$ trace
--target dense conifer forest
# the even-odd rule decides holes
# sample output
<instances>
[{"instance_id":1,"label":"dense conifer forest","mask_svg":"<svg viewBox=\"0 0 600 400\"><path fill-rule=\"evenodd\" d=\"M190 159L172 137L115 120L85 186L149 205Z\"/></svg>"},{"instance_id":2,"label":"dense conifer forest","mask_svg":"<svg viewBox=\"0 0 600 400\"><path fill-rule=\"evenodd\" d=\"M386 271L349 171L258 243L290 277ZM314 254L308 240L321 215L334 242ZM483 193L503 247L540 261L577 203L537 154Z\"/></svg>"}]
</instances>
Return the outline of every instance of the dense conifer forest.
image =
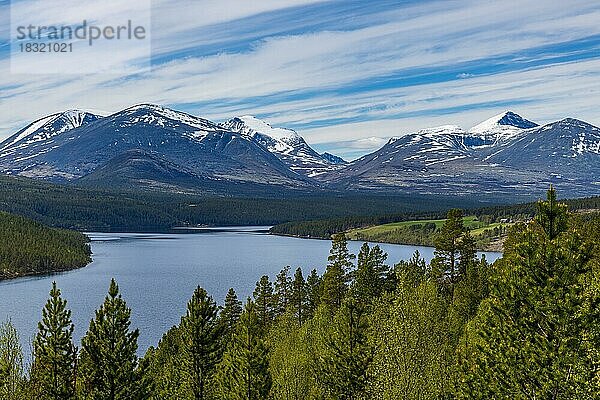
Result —
<instances>
[{"instance_id":1,"label":"dense conifer forest","mask_svg":"<svg viewBox=\"0 0 600 400\"><path fill-rule=\"evenodd\" d=\"M78 232L51 228L23 217L13 215L0 211L0 280L28 275L36 275L69 270L82 267L91 262L89 240L86 236Z\"/></svg>"},{"instance_id":2,"label":"dense conifer forest","mask_svg":"<svg viewBox=\"0 0 600 400\"><path fill-rule=\"evenodd\" d=\"M67 301L53 284L34 342L32 368L24 367L17 333L9 322L0 327L0 397L7 399L210 399L240 400L285 399L592 399L600 397L600 307L600 218L595 214L572 215L550 189L547 200L536 203L534 219L511 227L502 258L492 264L476 257L473 239L465 227L461 210L451 209L437 239L435 257L428 265L417 252L411 259L390 267L381 248L364 244L356 256L348 252L345 235L334 235L325 273L285 267L276 277L259 277L252 298L239 299L232 288L221 306L200 286L192 293L184 316L141 359L136 356L138 331L130 327L131 312L113 280L79 347L72 340L73 327Z\"/></svg>"},{"instance_id":3,"label":"dense conifer forest","mask_svg":"<svg viewBox=\"0 0 600 400\"><path fill-rule=\"evenodd\" d=\"M250 197L212 197L171 193L131 192L117 192L101 191L54 184L20 177L0 176L0 210L24 216L50 226L86 231L109 232L165 232L176 226L197 225L228 226L237 225L272 225L290 221L313 220L334 217L382 214L412 214L435 211L439 212L454 207L475 206L476 200L453 197L385 196L361 194L351 195L341 195L337 193L256 198Z\"/></svg>"}]
</instances>

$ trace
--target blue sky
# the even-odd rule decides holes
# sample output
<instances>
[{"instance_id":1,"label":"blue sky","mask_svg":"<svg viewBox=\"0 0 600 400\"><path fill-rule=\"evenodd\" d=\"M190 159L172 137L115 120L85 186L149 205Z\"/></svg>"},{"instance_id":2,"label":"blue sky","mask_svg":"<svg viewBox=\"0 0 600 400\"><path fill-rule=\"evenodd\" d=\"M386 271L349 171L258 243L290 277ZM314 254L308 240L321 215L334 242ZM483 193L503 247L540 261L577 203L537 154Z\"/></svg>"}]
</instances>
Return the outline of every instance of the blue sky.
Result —
<instances>
[{"instance_id":1,"label":"blue sky","mask_svg":"<svg viewBox=\"0 0 600 400\"><path fill-rule=\"evenodd\" d=\"M536 1L432 1L204 0L152 0L152 70L137 69L140 55L130 51L120 56L128 71L116 74L28 75L11 73L9 60L10 2L0 0L0 137L5 138L27 123L46 114L74 108L110 113L137 103L157 103L218 121L237 115L254 114L276 126L295 128L316 149L335 153L351 159L374 150L393 137L427 127L452 123L468 128L507 108L541 124L569 116L600 125L600 8L598 1ZM44 15L49 24L71 20L74 24L89 14L66 13L78 0L57 1L53 12L43 0L15 0L11 5ZM144 2L109 1L85 3L90 13L111 18L136 18L136 4L143 8ZM101 62L101 54L83 53L77 63Z\"/></svg>"}]
</instances>

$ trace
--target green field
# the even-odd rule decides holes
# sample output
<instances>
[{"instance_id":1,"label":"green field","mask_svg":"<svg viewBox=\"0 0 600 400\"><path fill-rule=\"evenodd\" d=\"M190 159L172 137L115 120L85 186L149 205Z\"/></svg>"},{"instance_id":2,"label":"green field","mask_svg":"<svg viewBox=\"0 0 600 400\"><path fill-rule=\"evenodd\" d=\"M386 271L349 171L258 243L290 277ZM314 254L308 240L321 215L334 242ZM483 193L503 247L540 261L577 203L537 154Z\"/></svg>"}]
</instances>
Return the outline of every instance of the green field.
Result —
<instances>
[{"instance_id":1,"label":"green field","mask_svg":"<svg viewBox=\"0 0 600 400\"><path fill-rule=\"evenodd\" d=\"M446 220L444 219L431 219L427 220L416 220L391 223L349 230L346 234L349 239L386 243L422 245L433 245L438 232ZM486 248L489 243L500 238L505 232L507 227L511 225L507 223L486 223L481 221L475 216L468 216L463 219L465 227L468 228L478 243L478 247L482 249ZM497 234L493 232L496 227Z\"/></svg>"}]
</instances>

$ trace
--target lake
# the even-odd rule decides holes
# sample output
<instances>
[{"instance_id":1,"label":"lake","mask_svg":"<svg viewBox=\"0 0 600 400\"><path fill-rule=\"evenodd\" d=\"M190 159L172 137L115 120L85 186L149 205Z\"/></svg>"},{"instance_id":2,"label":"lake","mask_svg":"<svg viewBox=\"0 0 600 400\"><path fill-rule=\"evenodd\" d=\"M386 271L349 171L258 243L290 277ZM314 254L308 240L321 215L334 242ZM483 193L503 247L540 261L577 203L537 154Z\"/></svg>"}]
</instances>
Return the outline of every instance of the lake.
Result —
<instances>
[{"instance_id":1,"label":"lake","mask_svg":"<svg viewBox=\"0 0 600 400\"><path fill-rule=\"evenodd\" d=\"M11 320L20 333L25 353L29 353L29 342L34 334L50 289L52 281L56 281L68 303L75 326L75 336L77 344L89 326L90 320L106 295L111 277L115 278L128 305L132 310L132 327L140 328L139 347L142 355L150 345L156 345L163 333L179 321L196 286L201 285L221 304L229 287L235 288L240 300L250 296L258 279L266 274L273 278L286 264L292 267L291 275L298 265L302 267L305 275L315 267L321 274L325 268L330 247L330 241L293 238L269 235L264 227L242 227L244 228L198 229L192 232L168 234L102 233L90 233L93 262L85 268L49 276L18 279L0 282L0 321ZM427 261L433 256L433 249L427 247L381 244L381 248L388 253L388 265L403 259L409 259L417 249ZM349 242L349 248L355 255L361 246L360 242ZM499 257L499 253L485 253L488 260L492 261Z\"/></svg>"}]
</instances>

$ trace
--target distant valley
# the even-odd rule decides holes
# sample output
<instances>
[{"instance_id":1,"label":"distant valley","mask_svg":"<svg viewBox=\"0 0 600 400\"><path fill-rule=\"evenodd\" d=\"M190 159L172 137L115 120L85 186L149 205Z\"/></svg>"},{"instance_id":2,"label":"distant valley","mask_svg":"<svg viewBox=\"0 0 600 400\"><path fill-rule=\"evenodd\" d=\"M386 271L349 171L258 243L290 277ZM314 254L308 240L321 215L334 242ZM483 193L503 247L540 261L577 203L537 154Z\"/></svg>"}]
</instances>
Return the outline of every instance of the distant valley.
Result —
<instances>
[{"instance_id":1,"label":"distant valley","mask_svg":"<svg viewBox=\"0 0 600 400\"><path fill-rule=\"evenodd\" d=\"M407 135L393 138L379 150L350 162L328 153L319 154L294 130L274 127L253 116L234 117L220 124L195 116L156 105L142 103L105 117L74 110L48 116L31 123L0 144L0 170L3 174L22 176L78 186L116 190L137 190L218 195L268 195L285 192L300 194L331 193L369 193L396 194L486 196L490 198L535 197L553 182L565 197L600 195L600 129L585 122L569 118L541 126L510 111L497 115L468 130L452 125L426 129Z\"/></svg>"}]
</instances>

